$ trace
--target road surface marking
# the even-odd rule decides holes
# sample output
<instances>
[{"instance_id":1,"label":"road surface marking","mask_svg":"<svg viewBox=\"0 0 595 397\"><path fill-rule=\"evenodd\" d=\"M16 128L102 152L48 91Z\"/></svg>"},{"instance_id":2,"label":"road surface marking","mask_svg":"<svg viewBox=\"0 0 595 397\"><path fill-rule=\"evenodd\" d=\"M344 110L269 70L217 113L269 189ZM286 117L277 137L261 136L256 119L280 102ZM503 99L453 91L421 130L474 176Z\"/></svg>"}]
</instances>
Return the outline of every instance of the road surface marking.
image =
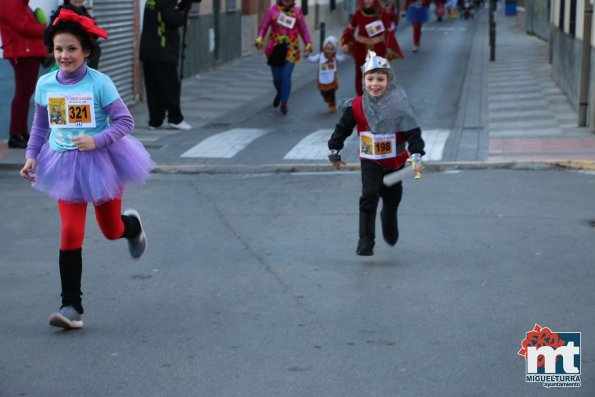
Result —
<instances>
[{"instance_id":1,"label":"road surface marking","mask_svg":"<svg viewBox=\"0 0 595 397\"><path fill-rule=\"evenodd\" d=\"M333 133L333 129L319 129L305 137L284 156L284 159L289 160L324 160L328 159L328 141Z\"/></svg>"},{"instance_id":2,"label":"road surface marking","mask_svg":"<svg viewBox=\"0 0 595 397\"><path fill-rule=\"evenodd\" d=\"M235 128L221 133L216 134L207 138L182 154L181 157L192 158L232 158L256 139L270 132L270 130L241 128Z\"/></svg>"},{"instance_id":3,"label":"road surface marking","mask_svg":"<svg viewBox=\"0 0 595 397\"><path fill-rule=\"evenodd\" d=\"M446 142L450 132L449 130L437 129L439 130L422 130L422 137L425 143L425 150L426 154L422 157L424 161L438 161L442 160L443 153Z\"/></svg>"}]
</instances>

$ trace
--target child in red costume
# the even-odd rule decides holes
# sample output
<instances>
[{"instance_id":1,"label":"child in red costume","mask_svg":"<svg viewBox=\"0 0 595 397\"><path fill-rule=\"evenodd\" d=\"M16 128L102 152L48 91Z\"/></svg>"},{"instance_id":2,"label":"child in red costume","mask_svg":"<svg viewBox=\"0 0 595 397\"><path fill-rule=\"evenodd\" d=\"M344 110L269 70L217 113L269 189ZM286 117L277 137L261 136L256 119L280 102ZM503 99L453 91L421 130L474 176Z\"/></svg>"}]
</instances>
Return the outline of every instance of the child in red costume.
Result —
<instances>
[{"instance_id":1,"label":"child in red costume","mask_svg":"<svg viewBox=\"0 0 595 397\"><path fill-rule=\"evenodd\" d=\"M362 85L361 87L362 77L361 67L365 61L366 55L369 49L373 51L380 56L385 57L390 61L396 59L403 59L404 56L396 39L393 28L388 14L379 0L359 0L357 9L350 23L343 32L341 42L344 52L353 56L355 60L356 75L355 78L355 87L358 95L363 95Z\"/></svg>"}]
</instances>

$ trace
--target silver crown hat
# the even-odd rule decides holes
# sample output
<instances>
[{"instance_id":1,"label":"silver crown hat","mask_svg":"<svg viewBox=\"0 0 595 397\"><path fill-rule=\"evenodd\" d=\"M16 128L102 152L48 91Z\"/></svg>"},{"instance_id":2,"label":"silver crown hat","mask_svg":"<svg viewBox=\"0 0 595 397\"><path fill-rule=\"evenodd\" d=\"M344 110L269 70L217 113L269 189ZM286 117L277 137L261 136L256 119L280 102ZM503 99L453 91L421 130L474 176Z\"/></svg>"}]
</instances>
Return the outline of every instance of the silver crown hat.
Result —
<instances>
[{"instance_id":1,"label":"silver crown hat","mask_svg":"<svg viewBox=\"0 0 595 397\"><path fill-rule=\"evenodd\" d=\"M365 74L370 71L376 69L391 69L389 62L384 58L379 56L373 51L369 50L366 56L366 60L362 67L363 74Z\"/></svg>"}]
</instances>

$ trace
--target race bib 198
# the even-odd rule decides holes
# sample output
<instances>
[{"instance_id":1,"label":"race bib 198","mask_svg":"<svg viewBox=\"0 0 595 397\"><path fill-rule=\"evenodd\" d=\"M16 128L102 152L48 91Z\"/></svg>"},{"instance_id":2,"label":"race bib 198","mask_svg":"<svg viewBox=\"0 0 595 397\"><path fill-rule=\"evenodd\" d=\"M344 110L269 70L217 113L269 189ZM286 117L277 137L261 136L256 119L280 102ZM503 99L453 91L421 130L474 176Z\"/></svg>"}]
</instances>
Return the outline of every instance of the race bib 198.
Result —
<instances>
[{"instance_id":1,"label":"race bib 198","mask_svg":"<svg viewBox=\"0 0 595 397\"><path fill-rule=\"evenodd\" d=\"M93 98L93 93L68 94L64 93L47 93L47 100L48 118L50 127L71 128L94 128L96 125Z\"/></svg>"},{"instance_id":2,"label":"race bib 198","mask_svg":"<svg viewBox=\"0 0 595 397\"><path fill-rule=\"evenodd\" d=\"M396 157L396 134L373 134L367 131L360 132L360 158L373 159L377 160Z\"/></svg>"}]
</instances>

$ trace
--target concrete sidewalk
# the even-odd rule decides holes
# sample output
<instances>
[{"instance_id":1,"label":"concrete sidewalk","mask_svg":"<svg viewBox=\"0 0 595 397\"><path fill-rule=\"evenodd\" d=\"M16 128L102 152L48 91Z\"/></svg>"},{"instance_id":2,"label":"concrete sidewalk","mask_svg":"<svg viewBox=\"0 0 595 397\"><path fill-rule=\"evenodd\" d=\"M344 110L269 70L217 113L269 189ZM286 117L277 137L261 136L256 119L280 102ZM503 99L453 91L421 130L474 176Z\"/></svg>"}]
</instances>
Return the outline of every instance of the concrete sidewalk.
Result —
<instances>
[{"instance_id":1,"label":"concrete sidewalk","mask_svg":"<svg viewBox=\"0 0 595 397\"><path fill-rule=\"evenodd\" d=\"M578 116L568 100L551 77L551 66L547 62L547 43L520 30L514 17L505 17L501 12L496 19L496 53L494 62L489 62L489 14L487 8L477 14L478 22L462 97L456 127L460 132L447 147L455 162L480 162L487 165L530 163L538 162L563 166L594 169L595 159L595 135L587 128L577 128Z\"/></svg>"},{"instance_id":2,"label":"concrete sidewalk","mask_svg":"<svg viewBox=\"0 0 595 397\"><path fill-rule=\"evenodd\" d=\"M455 129L446 146L444 158L450 167L491 167L538 163L595 169L595 135L587 128L576 128L578 117L568 100L551 78L550 66L547 62L547 43L518 29L515 18L497 15L496 62L489 62L488 31L488 9L478 12L471 54ZM229 63L202 75L187 78L183 81L182 108L188 122L196 129L236 124L269 105L274 93L270 73L261 52ZM149 148L159 148L159 140L169 135L179 134L179 131L165 129L151 130L147 128L148 116L145 102L130 107L136 122L134 134ZM296 90L313 81L317 65L302 61L294 69L292 90ZM6 143L0 143L0 167L15 168L23 163L23 151L8 149ZM163 165L179 163L177 157Z\"/></svg>"},{"instance_id":3,"label":"concrete sidewalk","mask_svg":"<svg viewBox=\"0 0 595 397\"><path fill-rule=\"evenodd\" d=\"M540 161L544 160L563 161L595 161L595 135L587 128L577 128L578 118L577 113L551 77L551 65L547 64L548 51L546 43L535 37L524 34L517 28L515 18L499 17L498 22L498 37L496 61L488 65L488 91L489 161L513 160L518 161Z\"/></svg>"}]
</instances>

